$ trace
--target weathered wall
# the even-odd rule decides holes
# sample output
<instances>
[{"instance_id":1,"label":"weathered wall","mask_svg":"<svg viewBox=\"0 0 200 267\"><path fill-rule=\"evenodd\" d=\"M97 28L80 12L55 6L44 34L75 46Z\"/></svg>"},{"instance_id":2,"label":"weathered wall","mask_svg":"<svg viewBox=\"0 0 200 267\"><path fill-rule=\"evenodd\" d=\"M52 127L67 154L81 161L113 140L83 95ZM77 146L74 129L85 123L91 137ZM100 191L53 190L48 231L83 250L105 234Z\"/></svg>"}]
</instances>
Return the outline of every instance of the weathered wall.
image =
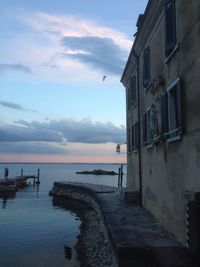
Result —
<instances>
[{"instance_id":1,"label":"weathered wall","mask_svg":"<svg viewBox=\"0 0 200 267\"><path fill-rule=\"evenodd\" d=\"M134 47L135 52L139 55L139 69L140 77L139 84L140 88L141 108L140 114L141 118L144 111L154 103L158 111L158 121L160 125L160 94L167 86L179 76L181 77L182 99L183 133L181 140L173 142L161 141L149 147L144 147L141 141L141 146L143 193L143 200L144 206L154 214L169 230L173 232L182 243L186 242L187 231L185 221L186 218L185 209L187 201L184 197L186 191L190 191L192 197L194 193L200 191L200 180L199 178L200 170L200 93L199 89L200 79L199 73L200 67L200 1L196 0L191 1L183 0L176 0L177 24L177 35L178 41L176 50L170 59L166 63L164 43L165 45L165 25L164 0L153 0L148 8L143 25L135 42ZM158 75L164 76L165 84L154 91L150 88L144 89L143 84L143 49L150 44L150 54L151 80L155 79ZM128 189L138 188L138 163L138 154L131 153L128 157L128 170L129 174L127 183ZM127 126L132 124L134 118L134 114L132 117L127 119ZM141 124L141 140L143 130ZM130 72L125 75L127 80Z\"/></svg>"}]
</instances>

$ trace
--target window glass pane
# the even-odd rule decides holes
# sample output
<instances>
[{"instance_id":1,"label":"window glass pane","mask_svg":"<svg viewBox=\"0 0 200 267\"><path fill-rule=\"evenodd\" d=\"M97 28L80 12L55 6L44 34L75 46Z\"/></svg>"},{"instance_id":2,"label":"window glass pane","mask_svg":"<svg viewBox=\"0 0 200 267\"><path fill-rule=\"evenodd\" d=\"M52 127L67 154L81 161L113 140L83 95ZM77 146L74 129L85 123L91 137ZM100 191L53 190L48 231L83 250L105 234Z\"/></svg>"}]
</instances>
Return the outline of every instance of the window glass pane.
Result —
<instances>
[{"instance_id":1,"label":"window glass pane","mask_svg":"<svg viewBox=\"0 0 200 267\"><path fill-rule=\"evenodd\" d=\"M143 84L145 88L149 83L150 81L150 47L148 47L144 49L144 53L143 58L144 56L143 63Z\"/></svg>"},{"instance_id":2,"label":"window glass pane","mask_svg":"<svg viewBox=\"0 0 200 267\"><path fill-rule=\"evenodd\" d=\"M168 120L168 131L165 131L168 137L172 138L173 137L180 136L181 133L182 135L182 122L181 99L181 95L180 78L177 78L172 86L167 89L167 100ZM162 109L166 108L164 104Z\"/></svg>"},{"instance_id":3,"label":"window glass pane","mask_svg":"<svg viewBox=\"0 0 200 267\"><path fill-rule=\"evenodd\" d=\"M176 31L176 15L175 4L175 0L169 0L167 1L166 2L165 9L165 13L166 19L165 17L166 31L166 37L165 48L166 56L168 56L174 48L177 42Z\"/></svg>"},{"instance_id":4,"label":"window glass pane","mask_svg":"<svg viewBox=\"0 0 200 267\"><path fill-rule=\"evenodd\" d=\"M146 111L143 115L143 141L144 147L146 145L147 139L147 120Z\"/></svg>"},{"instance_id":5,"label":"window glass pane","mask_svg":"<svg viewBox=\"0 0 200 267\"><path fill-rule=\"evenodd\" d=\"M161 130L164 138L164 134L168 132L169 128L168 121L168 95L166 91L165 93L161 94Z\"/></svg>"},{"instance_id":6,"label":"window glass pane","mask_svg":"<svg viewBox=\"0 0 200 267\"><path fill-rule=\"evenodd\" d=\"M177 128L177 116L178 112L177 107L177 97L176 86L174 86L169 92L169 130L173 130Z\"/></svg>"},{"instance_id":7,"label":"window glass pane","mask_svg":"<svg viewBox=\"0 0 200 267\"><path fill-rule=\"evenodd\" d=\"M131 104L134 105L136 104L136 76L133 76L131 79Z\"/></svg>"}]
</instances>

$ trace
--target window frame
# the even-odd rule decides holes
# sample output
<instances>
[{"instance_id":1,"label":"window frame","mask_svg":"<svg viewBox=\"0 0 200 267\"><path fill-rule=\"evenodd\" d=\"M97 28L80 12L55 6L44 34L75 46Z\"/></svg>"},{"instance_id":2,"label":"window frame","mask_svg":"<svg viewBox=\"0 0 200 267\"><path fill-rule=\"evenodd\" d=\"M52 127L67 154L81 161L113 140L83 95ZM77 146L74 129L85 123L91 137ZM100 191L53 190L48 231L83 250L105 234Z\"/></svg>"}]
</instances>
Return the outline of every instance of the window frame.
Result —
<instances>
[{"instance_id":1,"label":"window frame","mask_svg":"<svg viewBox=\"0 0 200 267\"><path fill-rule=\"evenodd\" d=\"M131 133L130 128L128 128L127 133L127 142L128 140L127 145L127 151L129 155L131 152Z\"/></svg>"},{"instance_id":2,"label":"window frame","mask_svg":"<svg viewBox=\"0 0 200 267\"><path fill-rule=\"evenodd\" d=\"M176 5L176 0L165 0L165 53L166 59L165 63L169 62L168 61L177 49L178 48L177 33L177 24Z\"/></svg>"},{"instance_id":3,"label":"window frame","mask_svg":"<svg viewBox=\"0 0 200 267\"><path fill-rule=\"evenodd\" d=\"M152 147L153 146L153 142L154 138L153 135L152 120L151 122L152 116L152 107L148 107L150 108L147 108L145 112L143 114L143 145L148 148Z\"/></svg>"},{"instance_id":4,"label":"window frame","mask_svg":"<svg viewBox=\"0 0 200 267\"><path fill-rule=\"evenodd\" d=\"M172 142L181 139L183 131L181 130L183 129L182 124L182 98L181 79L179 75L172 83L168 85L165 91L161 95L161 126L163 139L165 139L169 142Z\"/></svg>"},{"instance_id":5,"label":"window frame","mask_svg":"<svg viewBox=\"0 0 200 267\"><path fill-rule=\"evenodd\" d=\"M145 88L149 85L151 80L150 75L150 47L149 45L144 49L143 54L143 85Z\"/></svg>"},{"instance_id":6,"label":"window frame","mask_svg":"<svg viewBox=\"0 0 200 267\"><path fill-rule=\"evenodd\" d=\"M137 121L132 125L131 132L131 148L133 152L137 152L139 147L139 140L138 123Z\"/></svg>"},{"instance_id":7,"label":"window frame","mask_svg":"<svg viewBox=\"0 0 200 267\"><path fill-rule=\"evenodd\" d=\"M130 96L129 94L130 100L130 106L135 107L137 104L137 80L136 75L133 75L130 80Z\"/></svg>"}]
</instances>

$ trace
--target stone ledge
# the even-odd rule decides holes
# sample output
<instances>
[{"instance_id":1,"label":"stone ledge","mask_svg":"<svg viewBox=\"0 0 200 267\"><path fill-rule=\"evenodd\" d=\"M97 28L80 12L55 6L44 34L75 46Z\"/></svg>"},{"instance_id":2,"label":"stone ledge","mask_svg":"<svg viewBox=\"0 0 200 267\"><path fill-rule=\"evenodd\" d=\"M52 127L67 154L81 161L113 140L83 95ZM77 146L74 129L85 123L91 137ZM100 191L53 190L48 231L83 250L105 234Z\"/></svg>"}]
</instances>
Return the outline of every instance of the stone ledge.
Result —
<instances>
[{"instance_id":1,"label":"stone ledge","mask_svg":"<svg viewBox=\"0 0 200 267\"><path fill-rule=\"evenodd\" d=\"M140 266L159 267L199 267L199 261L191 256L186 248L176 241L174 237L162 227L158 221L148 212L143 208L135 204L127 204L124 200L123 192L116 188L107 186L88 184L65 182L55 182L52 192L51 192L53 196L59 196L72 198L86 202L91 207L95 209L102 218L105 225L106 232L113 248L113 254L116 264L115 266Z\"/></svg>"}]
</instances>

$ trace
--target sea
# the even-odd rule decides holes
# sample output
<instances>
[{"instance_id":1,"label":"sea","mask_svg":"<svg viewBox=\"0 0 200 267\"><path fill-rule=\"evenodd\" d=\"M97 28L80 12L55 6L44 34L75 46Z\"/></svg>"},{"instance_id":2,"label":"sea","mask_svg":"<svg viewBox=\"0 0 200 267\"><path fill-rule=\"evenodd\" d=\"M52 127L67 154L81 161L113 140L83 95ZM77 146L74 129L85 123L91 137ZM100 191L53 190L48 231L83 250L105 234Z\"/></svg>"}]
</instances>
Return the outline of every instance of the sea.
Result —
<instances>
[{"instance_id":1,"label":"sea","mask_svg":"<svg viewBox=\"0 0 200 267\"><path fill-rule=\"evenodd\" d=\"M77 258L75 247L80 230L81 221L77 214L72 210L53 205L52 198L48 194L53 185L53 181L67 181L107 185L118 187L118 176L110 176L106 175L98 176L92 175L76 174L77 171L88 171L96 169L110 170L118 172L119 164L46 164L14 163L10 164L0 163L0 178L3 178L5 166L9 169L9 177L20 176L22 168L26 175L37 174L37 170L40 169L40 185L33 185L33 181L30 180L30 184L17 192L15 196L9 197L0 197L0 267L30 267L34 266L41 267L79 267L80 263ZM124 172L123 185L125 188L126 180L126 165L124 165ZM66 254L66 247L71 249L71 254L69 258Z\"/></svg>"}]
</instances>

